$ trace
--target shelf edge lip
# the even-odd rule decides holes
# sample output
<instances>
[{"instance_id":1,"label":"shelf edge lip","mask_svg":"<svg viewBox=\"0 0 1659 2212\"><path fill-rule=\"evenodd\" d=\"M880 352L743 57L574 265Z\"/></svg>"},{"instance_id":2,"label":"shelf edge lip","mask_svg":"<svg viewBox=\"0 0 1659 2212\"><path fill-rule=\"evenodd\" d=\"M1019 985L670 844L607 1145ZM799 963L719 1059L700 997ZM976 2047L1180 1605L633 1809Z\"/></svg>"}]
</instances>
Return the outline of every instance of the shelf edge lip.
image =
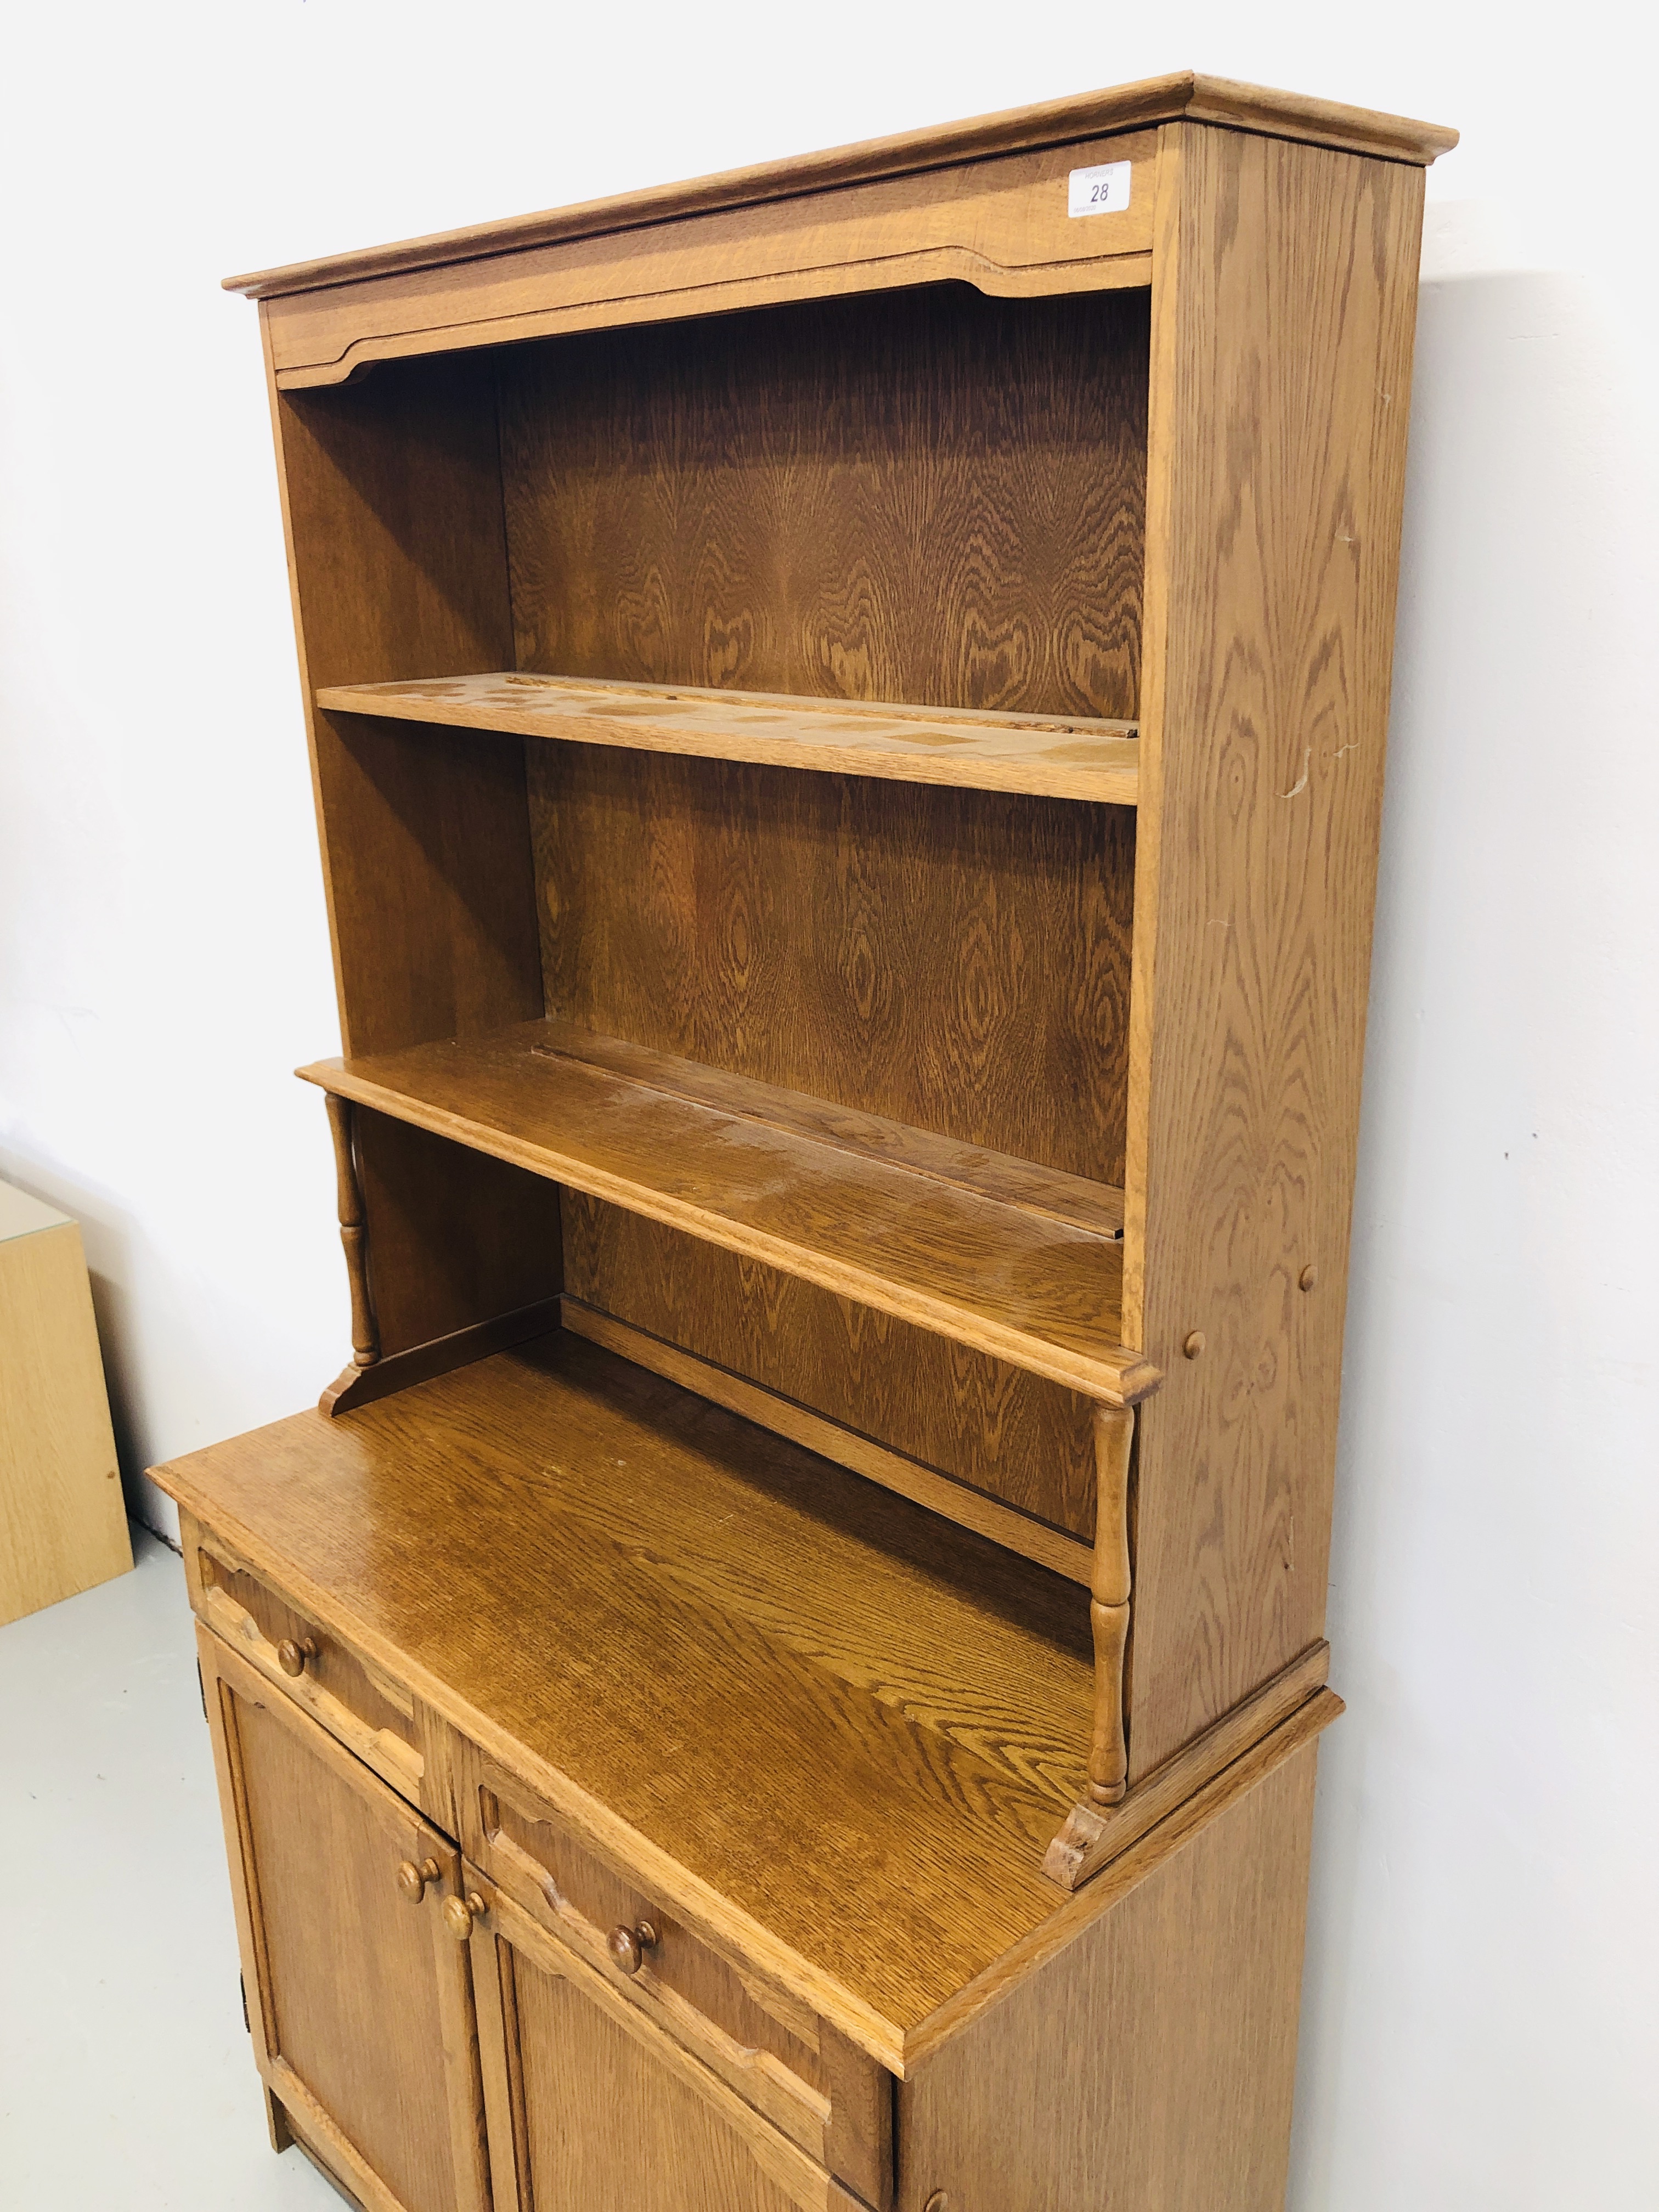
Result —
<instances>
[{"instance_id":1,"label":"shelf edge lip","mask_svg":"<svg viewBox=\"0 0 1659 2212\"><path fill-rule=\"evenodd\" d=\"M1140 726L1135 720L1060 710L1045 713L990 708L933 708L902 701L852 699L702 684L563 675L533 670L502 669L318 686L313 695L317 705L348 710L347 700L406 701L398 710L408 720L441 720L447 702L416 696L415 687L483 682L519 684L529 701L540 692L554 702L566 692L684 706L700 702L743 711L849 716L973 729L1058 735L1092 734L1133 742Z\"/></svg>"},{"instance_id":2,"label":"shelf edge lip","mask_svg":"<svg viewBox=\"0 0 1659 2212\"><path fill-rule=\"evenodd\" d=\"M1446 126L1185 70L1121 87L1100 88L1041 103L602 198L597 200L228 276L222 288L258 300L313 290L650 225L686 216L769 202L1000 155L1037 150L1085 137L1185 118L1314 143L1425 167L1458 143L1458 132Z\"/></svg>"},{"instance_id":3,"label":"shelf edge lip","mask_svg":"<svg viewBox=\"0 0 1659 2212\"><path fill-rule=\"evenodd\" d=\"M615 726L574 707L568 711L568 728L532 727L549 711L531 706L531 687L524 709L505 714L477 709L439 711L447 702L410 697L404 682L382 684L319 686L314 703L325 712L357 714L415 723L650 753L782 769L801 774L836 774L946 788L971 789L1135 807L1139 804L1139 763L1118 766L1062 768L1036 777L1023 772L1016 763L993 762L967 775L944 771L964 757L953 754L866 752L855 745L815 740L819 758L778 759L775 742L760 737L703 744L691 732L667 732L641 716L635 728L656 732L649 743L624 724ZM799 712L869 712L873 721L887 702L800 699ZM1139 741L1139 724L1123 721L1100 732L1102 741L1134 746ZM894 707L894 719L914 720L919 731L928 726L924 713ZM989 714L984 731L1020 729L1022 717L1003 721ZM756 694L751 711L775 711L775 694ZM1109 718L1079 716L1077 722L1105 721ZM441 682L463 679L422 678L405 682ZM1033 721L1063 720L1058 716L1030 718Z\"/></svg>"},{"instance_id":4,"label":"shelf edge lip","mask_svg":"<svg viewBox=\"0 0 1659 2212\"><path fill-rule=\"evenodd\" d=\"M735 1250L877 1310L882 1310L1103 1403L1122 1408L1138 1402L1158 1389L1164 1373L1134 1349L1110 1346L1094 1356L1071 1354L1046 1339L967 1313L929 1292L908 1291L902 1304L895 1286L849 1262L813 1255L767 1231L752 1230L687 1201L650 1194L606 1170L596 1170L441 1108L425 1108L407 1095L351 1073L339 1057L297 1067L295 1076L328 1091L594 1196L726 1249Z\"/></svg>"}]
</instances>

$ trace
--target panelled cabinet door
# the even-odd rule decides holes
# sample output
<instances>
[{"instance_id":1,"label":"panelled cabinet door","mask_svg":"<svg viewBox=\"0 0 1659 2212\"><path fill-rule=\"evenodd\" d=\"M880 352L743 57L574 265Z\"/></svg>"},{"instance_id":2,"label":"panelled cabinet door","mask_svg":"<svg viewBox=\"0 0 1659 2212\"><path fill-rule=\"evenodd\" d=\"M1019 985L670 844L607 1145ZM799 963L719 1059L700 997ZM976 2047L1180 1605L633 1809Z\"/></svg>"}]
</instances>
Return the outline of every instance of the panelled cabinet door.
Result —
<instances>
[{"instance_id":1,"label":"panelled cabinet door","mask_svg":"<svg viewBox=\"0 0 1659 2212\"><path fill-rule=\"evenodd\" d=\"M489 2212L489 2191L465 1914L443 1910L461 1893L461 1859L453 1845L237 1655L198 1627L198 1643L225 1821L252 2034L262 2075L302 2142L371 2212Z\"/></svg>"},{"instance_id":2,"label":"panelled cabinet door","mask_svg":"<svg viewBox=\"0 0 1659 2212\"><path fill-rule=\"evenodd\" d=\"M471 1937L496 2212L865 2212L859 2201L576 1955L544 1932L468 1864L468 1892L489 1902Z\"/></svg>"}]
</instances>

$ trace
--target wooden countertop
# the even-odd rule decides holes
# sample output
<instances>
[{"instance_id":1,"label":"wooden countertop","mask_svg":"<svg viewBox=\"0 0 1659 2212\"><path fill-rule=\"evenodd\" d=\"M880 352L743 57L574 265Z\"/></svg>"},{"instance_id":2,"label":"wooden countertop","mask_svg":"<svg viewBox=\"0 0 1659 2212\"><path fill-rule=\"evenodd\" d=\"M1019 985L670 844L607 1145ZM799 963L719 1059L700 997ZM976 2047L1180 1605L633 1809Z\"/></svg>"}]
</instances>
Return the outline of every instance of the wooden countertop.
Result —
<instances>
[{"instance_id":1,"label":"wooden countertop","mask_svg":"<svg viewBox=\"0 0 1659 2212\"><path fill-rule=\"evenodd\" d=\"M336 1419L310 1411L155 1469L160 1486L278 1586L556 1804L572 1803L693 1923L748 1950L896 2072L961 2008L989 2001L1021 1954L1048 1954L1190 1833L1191 1816L1176 1815L1073 1899L1042 1877L1043 1850L1082 1788L1093 1693L1086 1594L1057 1577L570 1334L557 1333Z\"/></svg>"}]
</instances>

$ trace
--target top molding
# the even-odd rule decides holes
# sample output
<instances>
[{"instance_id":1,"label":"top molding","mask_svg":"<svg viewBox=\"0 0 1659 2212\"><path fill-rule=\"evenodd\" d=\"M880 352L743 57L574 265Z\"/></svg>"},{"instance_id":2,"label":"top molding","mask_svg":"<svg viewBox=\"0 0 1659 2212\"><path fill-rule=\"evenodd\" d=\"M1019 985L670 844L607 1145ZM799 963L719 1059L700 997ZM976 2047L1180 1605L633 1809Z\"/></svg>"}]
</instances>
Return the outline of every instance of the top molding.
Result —
<instances>
[{"instance_id":1,"label":"top molding","mask_svg":"<svg viewBox=\"0 0 1659 2212\"><path fill-rule=\"evenodd\" d=\"M580 204L228 278L223 289L261 299L344 284L362 279L476 259L537 246L647 225L680 216L787 198L825 189L1185 118L1425 167L1458 143L1455 129L1184 71L1158 78Z\"/></svg>"}]
</instances>

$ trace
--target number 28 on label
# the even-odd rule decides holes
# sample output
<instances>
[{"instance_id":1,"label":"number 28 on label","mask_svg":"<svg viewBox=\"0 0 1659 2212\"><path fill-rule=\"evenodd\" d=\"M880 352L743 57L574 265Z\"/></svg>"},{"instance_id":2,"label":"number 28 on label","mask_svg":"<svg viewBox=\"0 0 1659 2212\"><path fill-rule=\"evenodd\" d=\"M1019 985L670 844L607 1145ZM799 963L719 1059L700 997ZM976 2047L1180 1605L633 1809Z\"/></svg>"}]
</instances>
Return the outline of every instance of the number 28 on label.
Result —
<instances>
[{"instance_id":1,"label":"number 28 on label","mask_svg":"<svg viewBox=\"0 0 1659 2212\"><path fill-rule=\"evenodd\" d=\"M1127 161L1071 171L1068 179L1068 215L1073 218L1126 211L1131 204L1132 164Z\"/></svg>"}]
</instances>

